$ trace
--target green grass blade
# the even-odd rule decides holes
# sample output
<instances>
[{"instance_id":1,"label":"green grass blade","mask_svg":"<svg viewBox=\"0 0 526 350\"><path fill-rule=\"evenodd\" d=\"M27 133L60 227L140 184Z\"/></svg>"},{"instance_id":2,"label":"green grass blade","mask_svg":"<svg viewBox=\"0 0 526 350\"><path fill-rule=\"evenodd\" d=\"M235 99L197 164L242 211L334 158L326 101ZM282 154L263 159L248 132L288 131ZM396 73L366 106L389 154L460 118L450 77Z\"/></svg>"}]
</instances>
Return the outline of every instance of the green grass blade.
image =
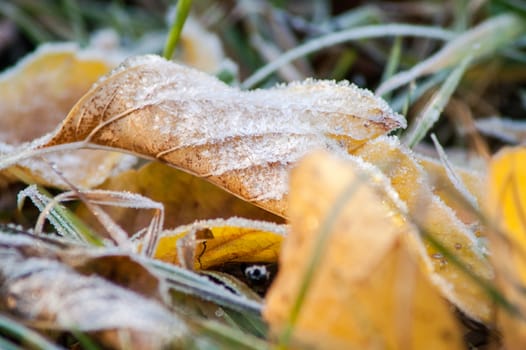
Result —
<instances>
[{"instance_id":1,"label":"green grass blade","mask_svg":"<svg viewBox=\"0 0 526 350\"><path fill-rule=\"evenodd\" d=\"M172 58L176 46L180 38L181 33L185 22L190 10L192 4L192 0L179 0L177 5L174 22L173 23L167 39L163 53L163 57L169 60Z\"/></svg>"},{"instance_id":2,"label":"green grass blade","mask_svg":"<svg viewBox=\"0 0 526 350\"><path fill-rule=\"evenodd\" d=\"M475 59L482 58L509 44L519 37L526 29L525 21L519 17L511 14L506 14L493 18L489 19L451 41L435 54L406 71L401 72L395 75L390 79L379 86L376 93L382 95L414 80L423 75L429 74L458 64L464 60L466 56L471 56Z\"/></svg>"},{"instance_id":3,"label":"green grass blade","mask_svg":"<svg viewBox=\"0 0 526 350\"><path fill-rule=\"evenodd\" d=\"M214 339L218 339L223 346L233 349L242 349L265 350L270 348L269 344L263 340L215 321L205 320L197 325L200 334L206 335Z\"/></svg>"},{"instance_id":4,"label":"green grass blade","mask_svg":"<svg viewBox=\"0 0 526 350\"><path fill-rule=\"evenodd\" d=\"M34 331L4 316L0 315L0 333L6 334L20 341L23 345L25 349L54 350L58 350L62 348L55 345Z\"/></svg>"},{"instance_id":5,"label":"green grass blade","mask_svg":"<svg viewBox=\"0 0 526 350\"><path fill-rule=\"evenodd\" d=\"M454 69L439 90L433 97L426 107L422 111L417 119L404 138L404 141L411 149L423 139L431 128L438 120L443 110L447 104L450 98L456 89L464 73L471 61L471 57L466 57L458 67Z\"/></svg>"},{"instance_id":6,"label":"green grass blade","mask_svg":"<svg viewBox=\"0 0 526 350\"><path fill-rule=\"evenodd\" d=\"M88 35L87 35L84 23L82 16L82 12L79 5L77 0L62 0L63 5L66 13L69 17L70 22L73 29L75 40L83 46L87 44L88 40Z\"/></svg>"},{"instance_id":7,"label":"green grass blade","mask_svg":"<svg viewBox=\"0 0 526 350\"><path fill-rule=\"evenodd\" d=\"M435 27L403 24L388 24L384 25L373 25L356 28L352 28L338 32L328 34L302 44L280 56L273 61L262 67L244 81L241 86L245 89L252 88L284 65L309 54L331 46L349 41L392 36L404 36L427 37L442 40L448 40L453 37L453 33L449 31Z\"/></svg>"},{"instance_id":8,"label":"green grass blade","mask_svg":"<svg viewBox=\"0 0 526 350\"><path fill-rule=\"evenodd\" d=\"M33 43L38 44L49 41L52 39L51 37L38 23L16 6L12 4L7 1L0 1L0 14L7 18L11 19L17 24Z\"/></svg>"},{"instance_id":9,"label":"green grass blade","mask_svg":"<svg viewBox=\"0 0 526 350\"><path fill-rule=\"evenodd\" d=\"M391 49L386 67L383 73L382 78L382 82L387 80L394 74L398 67L400 62L402 43L402 37L396 37ZM387 93L381 96L386 99L390 97Z\"/></svg>"}]
</instances>

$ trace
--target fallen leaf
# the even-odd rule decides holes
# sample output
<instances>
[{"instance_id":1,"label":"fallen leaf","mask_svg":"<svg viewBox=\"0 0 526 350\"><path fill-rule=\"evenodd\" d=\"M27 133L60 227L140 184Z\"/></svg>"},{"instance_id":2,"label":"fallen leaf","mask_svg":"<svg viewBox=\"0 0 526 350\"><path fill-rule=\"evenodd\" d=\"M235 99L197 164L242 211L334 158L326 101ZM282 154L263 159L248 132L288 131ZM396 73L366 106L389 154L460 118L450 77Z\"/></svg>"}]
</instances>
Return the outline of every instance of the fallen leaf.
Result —
<instances>
[{"instance_id":1,"label":"fallen leaf","mask_svg":"<svg viewBox=\"0 0 526 350\"><path fill-rule=\"evenodd\" d=\"M90 87L96 80L115 66L120 58L99 51L88 49L81 50L75 44L47 44L41 46L32 54L23 59L14 67L0 74L0 154L15 152L22 143L31 141L55 129L75 103ZM61 171L68 180L80 187L87 188L100 184L110 175L120 169L131 166L131 157L114 152L108 152L88 150L79 150L63 153L48 155L46 161L35 159L22 161L16 166L3 171L1 175L10 181L17 178L29 183L36 183L64 188L68 187L61 178L51 170L49 164L59 164Z\"/></svg>"},{"instance_id":2,"label":"fallen leaf","mask_svg":"<svg viewBox=\"0 0 526 350\"><path fill-rule=\"evenodd\" d=\"M497 282L506 298L517 310L518 314L503 308L498 308L497 319L497 324L503 335L503 341L507 349L519 349L526 341L526 299L524 295L524 287L526 283L526 204L524 200L526 196L526 148L522 147L505 148L494 156L489 163L488 186L488 196L485 202L488 216L500 234L494 232L490 237L492 256L497 275Z\"/></svg>"},{"instance_id":3,"label":"fallen leaf","mask_svg":"<svg viewBox=\"0 0 526 350\"><path fill-rule=\"evenodd\" d=\"M114 348L147 349L158 349L171 345L181 344L189 333L187 326L179 317L169 311L160 303L123 288L93 274L86 276L80 274L63 262L61 258L65 253L60 249L28 235L15 235L0 233L0 255L2 262L0 266L0 307L11 315L15 315L29 325L40 326L44 325L55 330L73 330L90 333L105 345ZM83 269L89 269L86 264Z\"/></svg>"},{"instance_id":4,"label":"fallen leaf","mask_svg":"<svg viewBox=\"0 0 526 350\"><path fill-rule=\"evenodd\" d=\"M427 269L418 257L416 229L403 217L404 206L390 186L388 180L375 168L357 159L342 161L320 152L304 159L293 171L291 178L290 209L291 232L285 241L280 257L280 269L267 297L264 314L274 334L284 334L290 326L294 337L304 345L316 348L379 348L402 349L437 348L459 349L463 348L458 326L449 308L429 279ZM310 283L305 285L310 268L314 263ZM303 299L297 304L302 287L305 292ZM313 255L322 257L313 263Z\"/></svg>"},{"instance_id":5,"label":"fallen leaf","mask_svg":"<svg viewBox=\"0 0 526 350\"><path fill-rule=\"evenodd\" d=\"M160 237L154 255L157 259L176 264L180 264L181 259L186 259L178 254L178 250L183 252L188 251L189 267L197 270L220 266L226 263L238 262L257 263L276 262L278 257L285 230L285 226L266 222L236 218L231 218L226 220L219 219L215 220L200 221L193 224L180 227L174 230L164 231ZM183 238L192 232L197 233L191 240L184 242ZM186 246L180 246L186 242Z\"/></svg>"},{"instance_id":6,"label":"fallen leaf","mask_svg":"<svg viewBox=\"0 0 526 350\"><path fill-rule=\"evenodd\" d=\"M173 166L202 177L240 197L279 215L284 215L288 171L297 160L311 149L322 148L341 154L347 149L355 149L368 140L396 128L405 126L405 119L390 110L386 103L369 92L348 84L309 80L272 89L243 92L230 87L211 76L173 63L156 56L143 56L128 60L99 82L77 103L59 129L44 140L42 148L74 142L81 142L126 150L147 157L159 159Z\"/></svg>"},{"instance_id":7,"label":"fallen leaf","mask_svg":"<svg viewBox=\"0 0 526 350\"><path fill-rule=\"evenodd\" d=\"M98 189L117 191L127 191L140 194L164 205L165 215L164 227L169 228L175 228L179 226L189 224L197 220L221 218L225 219L234 216L266 221L283 222L281 218L248 203L215 186L204 180L158 162L151 162L138 169L132 169L107 179ZM135 232L147 226L151 219L151 213L147 210L137 210L128 208L108 207L104 210L127 232ZM75 213L87 222L94 223L92 216L85 206L81 206Z\"/></svg>"},{"instance_id":8,"label":"fallen leaf","mask_svg":"<svg viewBox=\"0 0 526 350\"><path fill-rule=\"evenodd\" d=\"M475 275L481 279L490 282L493 278L493 269L486 255L483 241L479 240L471 227L460 221L453 210L445 204L438 196L434 194L426 173L412 152L406 148L394 137L380 137L367 143L353 154L376 166L390 179L390 183L407 206L412 219L424 233L437 241L450 253L456 257ZM492 302L483 287L454 264L440 251L430 243L426 242L427 254L426 258L433 268L434 273L432 279L440 288L443 294L453 303L468 315L477 320L489 321L493 310Z\"/></svg>"},{"instance_id":9,"label":"fallen leaf","mask_svg":"<svg viewBox=\"0 0 526 350\"><path fill-rule=\"evenodd\" d=\"M416 155L418 161L424 169L428 179L430 187L437 196L449 207L453 209L460 220L467 225L478 224L479 220L478 216L474 213L472 209L466 207L466 201L460 200L461 196L450 180L444 167L439 160L432 158L419 155ZM483 203L485 196L485 177L483 173L475 170L459 167L455 167L455 172L468 190L476 199L478 203Z\"/></svg>"}]
</instances>

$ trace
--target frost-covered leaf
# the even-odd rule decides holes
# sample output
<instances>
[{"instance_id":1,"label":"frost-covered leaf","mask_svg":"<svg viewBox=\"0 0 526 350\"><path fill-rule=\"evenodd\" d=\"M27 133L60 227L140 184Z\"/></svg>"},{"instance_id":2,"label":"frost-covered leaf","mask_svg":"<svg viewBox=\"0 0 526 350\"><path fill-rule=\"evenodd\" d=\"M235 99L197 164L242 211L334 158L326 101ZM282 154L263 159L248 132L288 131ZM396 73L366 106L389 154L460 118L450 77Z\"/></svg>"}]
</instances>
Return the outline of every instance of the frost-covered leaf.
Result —
<instances>
[{"instance_id":1,"label":"frost-covered leaf","mask_svg":"<svg viewBox=\"0 0 526 350\"><path fill-rule=\"evenodd\" d=\"M141 56L127 61L98 83L77 103L59 129L52 135L42 140L44 147L80 141L87 143L122 149L148 157L155 158L193 174L200 176L240 197L281 215L285 212L284 197L287 191L287 172L298 159L312 149L323 148L340 154L358 147L368 140L405 125L405 119L390 110L386 103L369 92L348 84L309 80L272 89L243 92L230 87L211 76L173 63L156 56Z\"/></svg>"},{"instance_id":2,"label":"frost-covered leaf","mask_svg":"<svg viewBox=\"0 0 526 350\"><path fill-rule=\"evenodd\" d=\"M80 50L75 44L46 44L11 68L0 75L0 154L16 152L17 146L41 136L55 129L75 103L90 87L98 78L106 73L117 64L119 58L93 49ZM91 187L101 183L112 173L122 167L129 166L131 158L118 153L86 150L48 155L47 162L37 158L24 161L2 173L10 179L16 177L25 181L60 187L68 187L50 168L49 163L58 164L65 177L80 187Z\"/></svg>"},{"instance_id":3,"label":"frost-covered leaf","mask_svg":"<svg viewBox=\"0 0 526 350\"><path fill-rule=\"evenodd\" d=\"M478 218L473 211L466 205L468 201L459 199L461 195L452 183L443 164L437 159L416 154L418 161L424 169L434 194L438 196L448 206L453 209L460 220L469 225L478 223ZM465 187L469 192L476 199L477 203L483 203L485 199L485 178L484 174L476 169L465 167L453 166L454 170Z\"/></svg>"},{"instance_id":4,"label":"frost-covered leaf","mask_svg":"<svg viewBox=\"0 0 526 350\"><path fill-rule=\"evenodd\" d=\"M489 217L500 234L494 233L490 236L492 256L497 275L497 281L507 299L518 310L519 314L513 314L510 310L498 309L497 323L503 335L504 343L507 348L513 349L526 342L526 298L524 292L526 284L526 202L526 148L522 147L505 148L492 158L489 165L488 184L489 193L485 203Z\"/></svg>"},{"instance_id":5,"label":"frost-covered leaf","mask_svg":"<svg viewBox=\"0 0 526 350\"><path fill-rule=\"evenodd\" d=\"M285 232L285 226L266 222L234 218L224 220L220 219L214 220L200 221L190 225L182 226L177 229L163 232L158 242L154 257L167 262L183 265L191 269L205 269L219 266L226 263L239 262L254 263L276 262Z\"/></svg>"},{"instance_id":6,"label":"frost-covered leaf","mask_svg":"<svg viewBox=\"0 0 526 350\"><path fill-rule=\"evenodd\" d=\"M407 205L412 220L423 230L425 234L430 236L458 258L475 275L486 281L490 281L493 277L493 270L485 254L486 250L482 241L477 238L472 226L468 226L459 219L453 210L449 207L435 194L424 170L413 153L405 147L395 137L380 137L369 142L353 153L379 168L390 180L393 187L401 198ZM480 320L489 320L492 312L492 304L484 289L458 267L447 259L435 246L427 243L427 260L434 268L433 281L440 287L442 292L448 299L471 317Z\"/></svg>"},{"instance_id":7,"label":"frost-covered leaf","mask_svg":"<svg viewBox=\"0 0 526 350\"><path fill-rule=\"evenodd\" d=\"M24 320L27 324L61 330L89 332L99 341L107 346L118 348L143 349L157 349L170 345L180 344L189 333L187 326L180 318L153 299L147 298L92 274L82 275L63 262L65 253L43 242L29 236L15 235L8 235L0 233L0 302L3 310ZM83 267L93 273L93 266L89 267Z\"/></svg>"},{"instance_id":8,"label":"frost-covered leaf","mask_svg":"<svg viewBox=\"0 0 526 350\"><path fill-rule=\"evenodd\" d=\"M438 348L463 349L458 327L449 307L430 280L426 267L418 256L422 255L415 229L404 217L404 205L390 187L389 182L377 169L355 158L345 162L323 154L315 154L302 161L291 175L290 214L291 231L283 246L278 275L268 294L264 314L274 334L287 334L289 326L295 340L317 348L355 348L359 349L380 348L401 349Z\"/></svg>"},{"instance_id":9,"label":"frost-covered leaf","mask_svg":"<svg viewBox=\"0 0 526 350\"><path fill-rule=\"evenodd\" d=\"M281 218L248 203L238 198L200 178L191 175L158 162L151 162L136 170L129 170L106 180L99 188L114 191L127 191L140 194L164 205L165 215L164 227L171 228L192 223L197 220L221 218L225 219L234 216L267 221L280 221ZM126 232L136 232L149 224L152 216L149 211L107 206L105 210ZM90 213L84 205L75 212L82 218L91 223L94 222Z\"/></svg>"}]
</instances>

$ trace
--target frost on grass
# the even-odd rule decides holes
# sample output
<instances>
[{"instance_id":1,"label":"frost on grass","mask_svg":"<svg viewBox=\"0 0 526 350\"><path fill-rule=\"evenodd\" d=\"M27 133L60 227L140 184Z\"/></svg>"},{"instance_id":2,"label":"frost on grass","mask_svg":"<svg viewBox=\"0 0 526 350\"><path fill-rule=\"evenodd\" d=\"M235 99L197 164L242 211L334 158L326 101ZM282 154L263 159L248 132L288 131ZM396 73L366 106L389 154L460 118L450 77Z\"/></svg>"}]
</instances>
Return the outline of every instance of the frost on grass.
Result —
<instances>
[{"instance_id":1,"label":"frost on grass","mask_svg":"<svg viewBox=\"0 0 526 350\"><path fill-rule=\"evenodd\" d=\"M245 92L230 87L213 77L198 71L172 63L156 56L143 56L128 60L96 84L77 104L46 146L80 141L122 149L145 156L160 159L171 165L203 177L237 195L282 215L285 209L282 199L286 193L287 172L298 159L313 149L325 149L341 154L354 149L370 139L405 125L405 120L391 110L383 100L351 84L312 80L280 86L273 89Z\"/></svg>"},{"instance_id":2,"label":"frost on grass","mask_svg":"<svg viewBox=\"0 0 526 350\"><path fill-rule=\"evenodd\" d=\"M524 143L526 140L526 123L523 121L514 120L505 118L495 117L491 117L489 118L480 119L475 121L475 125L480 132L486 135L496 137L504 142L516 144L517 143Z\"/></svg>"}]
</instances>

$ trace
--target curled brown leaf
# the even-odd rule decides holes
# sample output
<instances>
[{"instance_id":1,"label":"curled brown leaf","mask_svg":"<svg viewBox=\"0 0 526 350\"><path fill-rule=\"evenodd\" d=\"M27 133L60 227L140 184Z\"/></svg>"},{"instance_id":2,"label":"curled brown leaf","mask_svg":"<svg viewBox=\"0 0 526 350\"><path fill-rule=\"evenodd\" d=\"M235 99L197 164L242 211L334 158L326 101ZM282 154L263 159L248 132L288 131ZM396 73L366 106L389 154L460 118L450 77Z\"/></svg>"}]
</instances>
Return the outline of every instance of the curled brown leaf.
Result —
<instances>
[{"instance_id":1,"label":"curled brown leaf","mask_svg":"<svg viewBox=\"0 0 526 350\"><path fill-rule=\"evenodd\" d=\"M288 171L298 159L312 149L321 148L341 154L358 147L368 140L396 128L405 126L405 120L390 109L385 102L369 92L349 84L310 80L277 87L273 89L244 92L230 87L213 77L155 56L143 56L128 60L98 83L76 104L60 127L43 147L78 141L121 149L147 157L159 159L175 167L205 178L244 199L252 202L280 215L284 215Z\"/></svg>"}]
</instances>

